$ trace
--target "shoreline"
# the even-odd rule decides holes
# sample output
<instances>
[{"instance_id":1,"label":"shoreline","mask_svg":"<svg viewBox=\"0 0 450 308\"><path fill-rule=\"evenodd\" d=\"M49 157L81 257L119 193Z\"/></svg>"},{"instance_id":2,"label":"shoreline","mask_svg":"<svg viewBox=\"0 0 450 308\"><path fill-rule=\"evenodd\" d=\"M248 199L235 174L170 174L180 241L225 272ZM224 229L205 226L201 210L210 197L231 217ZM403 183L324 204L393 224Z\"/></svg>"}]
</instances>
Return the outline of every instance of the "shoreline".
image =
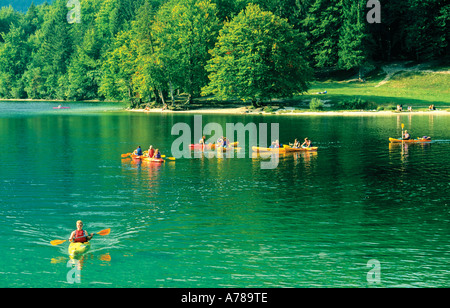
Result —
<instances>
[{"instance_id":1,"label":"shoreline","mask_svg":"<svg viewBox=\"0 0 450 308\"><path fill-rule=\"evenodd\" d=\"M368 110L362 111L352 111L348 110L336 111L304 111L294 112L294 110L286 109L282 109L272 112L266 112L262 110L250 110L245 107L238 107L234 108L208 108L192 110L179 110L175 111L171 110L162 110L162 108L154 108L149 110L141 109L126 109L125 111L131 112L152 113L188 114L221 114L244 115L276 115L299 116L337 116L368 115L372 116L405 115L450 115L450 112L446 110L420 111L404 111L400 112L392 110L384 111L372 111Z\"/></svg>"}]
</instances>

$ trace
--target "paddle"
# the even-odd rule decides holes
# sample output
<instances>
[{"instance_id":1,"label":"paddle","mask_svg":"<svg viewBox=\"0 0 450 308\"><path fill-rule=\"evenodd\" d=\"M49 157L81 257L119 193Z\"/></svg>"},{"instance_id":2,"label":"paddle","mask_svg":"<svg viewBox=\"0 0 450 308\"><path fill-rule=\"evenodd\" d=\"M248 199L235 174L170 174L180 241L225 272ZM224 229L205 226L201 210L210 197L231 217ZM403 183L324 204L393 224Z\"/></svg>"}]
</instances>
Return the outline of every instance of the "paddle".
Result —
<instances>
[{"instance_id":1,"label":"paddle","mask_svg":"<svg viewBox=\"0 0 450 308\"><path fill-rule=\"evenodd\" d=\"M55 246L58 245L59 245L67 241L68 240L54 240L50 242L52 246L53 245ZM109 234L110 232L110 228L102 230L99 232L95 234L98 234L104 236Z\"/></svg>"},{"instance_id":2,"label":"paddle","mask_svg":"<svg viewBox=\"0 0 450 308\"><path fill-rule=\"evenodd\" d=\"M131 153L127 153L125 154L121 154L121 157L127 157L133 154Z\"/></svg>"}]
</instances>

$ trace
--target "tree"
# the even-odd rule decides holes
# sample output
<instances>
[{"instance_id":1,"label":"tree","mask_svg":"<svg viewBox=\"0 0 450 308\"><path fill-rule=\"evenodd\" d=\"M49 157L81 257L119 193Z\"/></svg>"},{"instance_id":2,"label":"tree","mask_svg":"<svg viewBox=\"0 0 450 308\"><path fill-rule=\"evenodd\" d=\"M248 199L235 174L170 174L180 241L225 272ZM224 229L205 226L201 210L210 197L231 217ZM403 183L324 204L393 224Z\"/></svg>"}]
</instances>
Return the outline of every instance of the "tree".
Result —
<instances>
[{"instance_id":1,"label":"tree","mask_svg":"<svg viewBox=\"0 0 450 308\"><path fill-rule=\"evenodd\" d=\"M336 66L338 61L338 45L342 20L342 0L315 0L309 8L308 13L303 22L303 27L307 34L307 49L310 50L310 60L314 65L316 67L320 68Z\"/></svg>"},{"instance_id":2,"label":"tree","mask_svg":"<svg viewBox=\"0 0 450 308\"><path fill-rule=\"evenodd\" d=\"M57 98L64 99L66 73L73 50L73 42L70 33L70 26L67 22L66 16L68 11L64 0L56 0L54 4L50 6L44 17L44 22L42 26L33 37L32 41L36 50L24 76L26 88L39 80L40 85L34 89L39 92L31 91L28 95L30 98L48 98L52 99ZM30 96L31 93L38 96Z\"/></svg>"},{"instance_id":3,"label":"tree","mask_svg":"<svg viewBox=\"0 0 450 308\"><path fill-rule=\"evenodd\" d=\"M367 60L367 53L365 44L366 36L366 24L364 11L365 9L365 0L343 0L343 6L344 18L343 25L341 29L340 38L338 45L338 57L339 55L338 63L339 67L347 70L357 68L359 72L359 78L361 81L361 67Z\"/></svg>"},{"instance_id":4,"label":"tree","mask_svg":"<svg viewBox=\"0 0 450 308\"><path fill-rule=\"evenodd\" d=\"M216 40L219 27L219 23L216 14L216 6L208 0L171 0L162 6L156 15L152 30L156 40L155 45L156 61L166 73L165 77L170 87L174 88L178 88L184 91L188 94L187 104L194 97L199 96L202 87L206 85L207 81L207 73L205 69L206 62L210 57L208 50L212 49Z\"/></svg>"},{"instance_id":5,"label":"tree","mask_svg":"<svg viewBox=\"0 0 450 308\"><path fill-rule=\"evenodd\" d=\"M449 7L448 3L444 8L444 1L440 0L409 0L408 11L406 17L406 35L405 40L407 52L418 61L436 58L442 55L448 43L446 39L448 35L449 29L448 22L450 21L448 13Z\"/></svg>"},{"instance_id":6,"label":"tree","mask_svg":"<svg viewBox=\"0 0 450 308\"><path fill-rule=\"evenodd\" d=\"M118 99L124 101L133 101L136 96L133 90L133 79L136 69L135 65L137 50L136 42L133 41L132 37L132 33L129 29L128 31L121 31L116 37L114 41L114 48L109 52L107 54L103 63L102 70L103 73L99 90L99 93L112 100Z\"/></svg>"},{"instance_id":7,"label":"tree","mask_svg":"<svg viewBox=\"0 0 450 308\"><path fill-rule=\"evenodd\" d=\"M31 48L27 42L27 38L23 29L12 25L10 31L4 35L4 43L0 44L0 97L25 98L26 96L23 85L21 81L22 74L25 72L27 63L31 56Z\"/></svg>"},{"instance_id":8,"label":"tree","mask_svg":"<svg viewBox=\"0 0 450 308\"><path fill-rule=\"evenodd\" d=\"M262 11L258 5L249 4L245 9L229 22L225 23L215 47L211 52L212 57L207 66L210 82L203 90L204 95L212 94L218 99L233 99L238 98L244 101L251 101L254 106L267 99L289 97L296 92L305 92L308 88L308 81L312 75L304 56L304 41L298 32L284 19L279 18L270 12Z\"/></svg>"}]
</instances>

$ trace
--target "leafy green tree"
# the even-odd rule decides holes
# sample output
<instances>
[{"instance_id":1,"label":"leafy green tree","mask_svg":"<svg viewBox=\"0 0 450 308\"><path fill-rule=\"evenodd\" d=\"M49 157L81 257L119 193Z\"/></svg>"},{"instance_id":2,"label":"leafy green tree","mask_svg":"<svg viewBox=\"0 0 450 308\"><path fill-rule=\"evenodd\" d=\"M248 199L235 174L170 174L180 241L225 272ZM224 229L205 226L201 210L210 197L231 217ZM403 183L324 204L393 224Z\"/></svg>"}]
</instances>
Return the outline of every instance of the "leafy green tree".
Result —
<instances>
[{"instance_id":1,"label":"leafy green tree","mask_svg":"<svg viewBox=\"0 0 450 308\"><path fill-rule=\"evenodd\" d=\"M449 4L444 8L444 1L438 0L409 0L408 11L406 15L406 35L405 39L406 47L406 51L418 61L423 60L427 60L441 56L447 45L446 37L450 29L448 25L449 19L448 12ZM447 10L447 15L444 14Z\"/></svg>"},{"instance_id":2,"label":"leafy green tree","mask_svg":"<svg viewBox=\"0 0 450 308\"><path fill-rule=\"evenodd\" d=\"M67 22L66 16L68 11L64 0L56 0L55 2L44 15L44 22L41 28L37 31L32 40L36 50L28 66L27 71L24 75L25 83L30 85L39 80L38 92L32 91L28 95L32 93L38 97L32 96L30 98L48 98L52 99L59 98L64 98L66 73L73 50L73 42L70 33L70 26ZM38 73L39 76L33 75Z\"/></svg>"},{"instance_id":3,"label":"leafy green tree","mask_svg":"<svg viewBox=\"0 0 450 308\"><path fill-rule=\"evenodd\" d=\"M132 38L132 31L121 31L116 37L114 41L114 48L107 53L102 69L102 77L99 90L99 93L103 95L108 99L112 100L131 101L135 98L135 94L133 90L133 77L135 73L135 63L137 55L137 47Z\"/></svg>"},{"instance_id":4,"label":"leafy green tree","mask_svg":"<svg viewBox=\"0 0 450 308\"><path fill-rule=\"evenodd\" d=\"M320 68L336 66L338 61L338 46L342 21L342 0L315 0L310 6L306 17L303 22L303 28L307 35L307 49L310 50L310 59L314 66Z\"/></svg>"},{"instance_id":5,"label":"leafy green tree","mask_svg":"<svg viewBox=\"0 0 450 308\"><path fill-rule=\"evenodd\" d=\"M155 17L155 21L152 28L156 41L155 51L157 55L157 62L165 72L169 87L181 89L188 94L188 104L192 98L200 95L201 88L208 82L207 73L205 69L206 62L210 57L208 50L212 49L216 40L219 27L218 20L216 16L216 6L208 0L172 0L161 6Z\"/></svg>"},{"instance_id":6,"label":"leafy green tree","mask_svg":"<svg viewBox=\"0 0 450 308\"><path fill-rule=\"evenodd\" d=\"M0 97L19 98L25 98L26 96L21 78L26 69L27 63L31 56L31 48L27 42L27 38L23 29L12 25L10 31L4 35L4 43L0 44Z\"/></svg>"},{"instance_id":7,"label":"leafy green tree","mask_svg":"<svg viewBox=\"0 0 450 308\"><path fill-rule=\"evenodd\" d=\"M210 82L203 90L204 95L212 94L218 99L240 99L244 101L250 101L255 105L265 100L276 98L290 97L294 93L303 92L308 89L308 82L311 77L311 72L304 55L304 41L298 32L284 19L279 18L270 12L262 11L258 5L249 4L245 9L229 22L225 23L215 47L211 52L212 57L207 66Z\"/></svg>"},{"instance_id":8,"label":"leafy green tree","mask_svg":"<svg viewBox=\"0 0 450 308\"><path fill-rule=\"evenodd\" d=\"M8 33L11 25L13 25L18 26L20 21L21 16L18 12L14 10L12 6L7 6L9 7L1 7L0 10L0 43L4 41L3 36Z\"/></svg>"},{"instance_id":9,"label":"leafy green tree","mask_svg":"<svg viewBox=\"0 0 450 308\"><path fill-rule=\"evenodd\" d=\"M359 78L361 81L361 68L367 61L366 36L366 22L364 12L365 4L365 0L343 0L343 13L344 21L341 30L340 39L338 45L338 57L339 55L338 63L339 67L347 70L357 68L359 72Z\"/></svg>"}]
</instances>

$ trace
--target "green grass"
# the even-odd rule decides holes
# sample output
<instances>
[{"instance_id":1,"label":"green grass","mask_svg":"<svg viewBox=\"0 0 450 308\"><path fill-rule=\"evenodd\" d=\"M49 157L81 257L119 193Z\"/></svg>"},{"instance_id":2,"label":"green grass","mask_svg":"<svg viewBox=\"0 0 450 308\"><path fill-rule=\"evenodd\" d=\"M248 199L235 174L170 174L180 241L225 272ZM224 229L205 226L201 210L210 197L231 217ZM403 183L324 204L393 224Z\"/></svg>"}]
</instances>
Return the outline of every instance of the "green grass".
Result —
<instances>
[{"instance_id":1,"label":"green grass","mask_svg":"<svg viewBox=\"0 0 450 308\"><path fill-rule=\"evenodd\" d=\"M386 76L386 74L378 72L368 77L364 83L356 81L349 82L336 80L317 81L313 83L307 94L298 96L295 98L304 100L316 97L322 100L329 100L332 104L340 101L358 98L375 103L379 106L387 107L394 106L402 103L404 107L411 105L413 110L422 109L427 109L430 104L434 104L437 108L441 108L445 109L450 108L450 74L435 73L427 72L409 72L405 71L397 73L386 83L378 87L376 87ZM319 95L314 93L326 91L329 92L325 95Z\"/></svg>"}]
</instances>

